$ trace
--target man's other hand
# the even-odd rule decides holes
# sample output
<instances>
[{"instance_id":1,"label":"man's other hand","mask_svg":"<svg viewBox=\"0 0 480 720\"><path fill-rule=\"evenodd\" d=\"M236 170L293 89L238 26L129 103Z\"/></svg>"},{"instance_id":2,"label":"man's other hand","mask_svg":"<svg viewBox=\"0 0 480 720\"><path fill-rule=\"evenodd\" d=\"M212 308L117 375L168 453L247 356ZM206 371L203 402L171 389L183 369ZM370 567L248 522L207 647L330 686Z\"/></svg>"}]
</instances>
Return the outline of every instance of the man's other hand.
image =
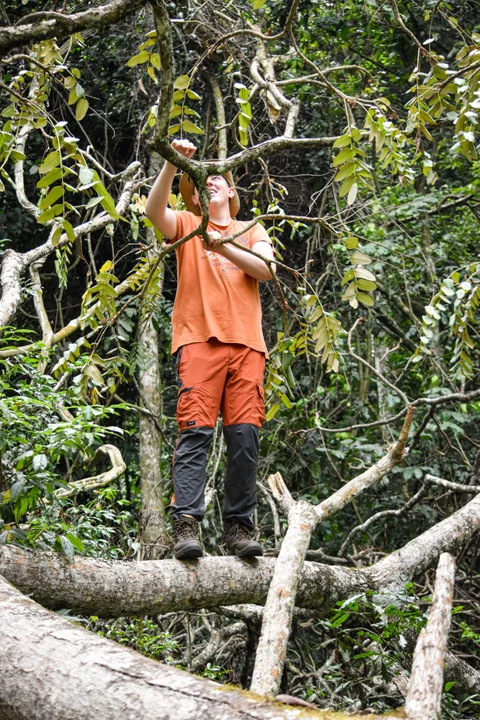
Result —
<instances>
[{"instance_id":1,"label":"man's other hand","mask_svg":"<svg viewBox=\"0 0 480 720\"><path fill-rule=\"evenodd\" d=\"M203 240L203 246L205 250L214 250L218 248L223 238L220 232L217 231L207 232L207 240Z\"/></svg>"},{"instance_id":2,"label":"man's other hand","mask_svg":"<svg viewBox=\"0 0 480 720\"><path fill-rule=\"evenodd\" d=\"M197 149L195 145L186 139L179 139L177 140L172 140L171 147L186 158L189 159L193 156Z\"/></svg>"}]
</instances>

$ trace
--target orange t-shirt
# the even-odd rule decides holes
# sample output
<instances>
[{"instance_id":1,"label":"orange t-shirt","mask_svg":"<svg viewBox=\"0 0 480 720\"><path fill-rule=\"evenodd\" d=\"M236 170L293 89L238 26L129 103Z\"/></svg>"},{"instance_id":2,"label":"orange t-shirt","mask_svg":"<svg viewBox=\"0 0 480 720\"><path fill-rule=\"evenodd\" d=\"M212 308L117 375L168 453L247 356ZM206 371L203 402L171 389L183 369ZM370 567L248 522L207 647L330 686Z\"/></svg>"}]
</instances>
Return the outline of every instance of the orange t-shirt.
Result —
<instances>
[{"instance_id":1,"label":"orange t-shirt","mask_svg":"<svg viewBox=\"0 0 480 720\"><path fill-rule=\"evenodd\" d=\"M177 290L172 319L173 329L172 354L184 345L197 342L204 342L213 337L224 343L238 343L264 353L268 357L262 330L262 314L257 280L246 273L229 260L213 251L208 251L203 248L201 237L195 236L176 249L177 261ZM180 239L194 230L200 223L199 217L188 211L177 211L177 235L170 242ZM250 249L259 241L271 242L265 229L258 224L234 240ZM208 231L219 231L224 236L238 232L247 224L233 219L228 226L219 226L211 222L208 223Z\"/></svg>"}]
</instances>

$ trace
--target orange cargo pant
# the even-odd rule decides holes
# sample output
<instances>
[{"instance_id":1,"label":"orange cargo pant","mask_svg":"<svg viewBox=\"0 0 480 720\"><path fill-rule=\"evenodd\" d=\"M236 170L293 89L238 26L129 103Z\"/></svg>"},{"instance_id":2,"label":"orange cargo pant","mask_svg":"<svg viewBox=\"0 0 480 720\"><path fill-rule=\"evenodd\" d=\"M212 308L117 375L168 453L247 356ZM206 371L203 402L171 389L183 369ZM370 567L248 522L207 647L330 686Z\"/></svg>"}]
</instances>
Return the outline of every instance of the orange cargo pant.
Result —
<instances>
[{"instance_id":1,"label":"orange cargo pant","mask_svg":"<svg viewBox=\"0 0 480 720\"><path fill-rule=\"evenodd\" d=\"M220 410L223 421L223 429L227 450L227 462L223 511L224 519L235 519L252 526L251 516L256 506L256 473L259 451L259 430L265 419L263 384L265 365L265 354L239 344L225 344L213 338L205 342L184 345L177 353L177 379L179 390L177 409L179 436L173 463L174 498L171 505L175 516L186 514L201 520L205 512L204 493L208 449Z\"/></svg>"},{"instance_id":2,"label":"orange cargo pant","mask_svg":"<svg viewBox=\"0 0 480 720\"><path fill-rule=\"evenodd\" d=\"M246 423L261 427L265 419L263 384L263 379L265 368L265 358L264 354L239 344L225 344L213 338L205 342L189 344L180 348L177 354L177 380L179 387L179 393L177 407L177 419L180 432L192 427L215 427L220 409L224 426Z\"/></svg>"}]
</instances>

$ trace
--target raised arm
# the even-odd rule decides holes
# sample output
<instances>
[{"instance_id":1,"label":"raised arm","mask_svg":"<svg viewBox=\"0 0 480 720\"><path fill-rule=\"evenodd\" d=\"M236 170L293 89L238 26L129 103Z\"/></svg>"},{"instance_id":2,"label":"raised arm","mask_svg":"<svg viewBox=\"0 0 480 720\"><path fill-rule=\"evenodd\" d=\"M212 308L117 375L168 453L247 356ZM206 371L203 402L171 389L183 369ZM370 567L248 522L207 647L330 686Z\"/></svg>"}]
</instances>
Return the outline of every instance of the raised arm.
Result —
<instances>
[{"instance_id":1,"label":"raised arm","mask_svg":"<svg viewBox=\"0 0 480 720\"><path fill-rule=\"evenodd\" d=\"M168 201L171 191L172 184L177 168L173 165L166 161L149 194L146 206L146 214L148 218L162 233L168 239L173 239L177 233L177 224L176 213L168 207ZM174 140L171 147L187 158L191 158L196 151L196 147L188 140Z\"/></svg>"}]
</instances>

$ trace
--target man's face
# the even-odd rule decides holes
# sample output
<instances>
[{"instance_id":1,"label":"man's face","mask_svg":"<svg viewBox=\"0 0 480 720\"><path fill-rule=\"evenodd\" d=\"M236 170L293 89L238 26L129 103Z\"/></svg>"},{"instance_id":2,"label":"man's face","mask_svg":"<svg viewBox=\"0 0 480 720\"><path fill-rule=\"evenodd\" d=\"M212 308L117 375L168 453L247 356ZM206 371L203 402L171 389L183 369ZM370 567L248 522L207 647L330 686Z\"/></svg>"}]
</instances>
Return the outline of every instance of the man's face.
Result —
<instances>
[{"instance_id":1,"label":"man's face","mask_svg":"<svg viewBox=\"0 0 480 720\"><path fill-rule=\"evenodd\" d=\"M230 198L234 196L235 192L234 188L230 187L226 179L221 175L212 175L207 178L206 186L208 191L210 192L210 207L213 205L220 208L225 206L228 207ZM192 197L195 204L199 205L199 199L197 189Z\"/></svg>"}]
</instances>

